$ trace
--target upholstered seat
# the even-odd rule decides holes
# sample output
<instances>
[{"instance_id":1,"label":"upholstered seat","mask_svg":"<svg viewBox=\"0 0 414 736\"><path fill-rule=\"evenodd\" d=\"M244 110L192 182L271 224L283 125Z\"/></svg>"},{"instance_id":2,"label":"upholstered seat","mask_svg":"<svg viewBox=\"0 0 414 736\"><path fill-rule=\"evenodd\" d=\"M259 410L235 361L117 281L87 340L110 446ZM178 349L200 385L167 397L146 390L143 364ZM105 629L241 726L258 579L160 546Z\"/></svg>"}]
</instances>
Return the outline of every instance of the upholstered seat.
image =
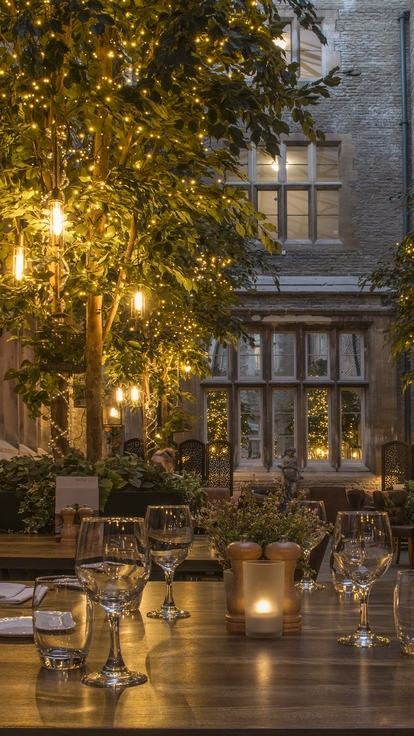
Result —
<instances>
[{"instance_id":1,"label":"upholstered seat","mask_svg":"<svg viewBox=\"0 0 414 736\"><path fill-rule=\"evenodd\" d=\"M410 568L414 568L414 526L405 523L403 512L403 507L406 500L406 490L374 491L373 496L376 511L386 511L389 515L392 532L396 545L396 563L399 563L401 548L401 539L407 538L408 544L408 548L409 564Z\"/></svg>"}]
</instances>

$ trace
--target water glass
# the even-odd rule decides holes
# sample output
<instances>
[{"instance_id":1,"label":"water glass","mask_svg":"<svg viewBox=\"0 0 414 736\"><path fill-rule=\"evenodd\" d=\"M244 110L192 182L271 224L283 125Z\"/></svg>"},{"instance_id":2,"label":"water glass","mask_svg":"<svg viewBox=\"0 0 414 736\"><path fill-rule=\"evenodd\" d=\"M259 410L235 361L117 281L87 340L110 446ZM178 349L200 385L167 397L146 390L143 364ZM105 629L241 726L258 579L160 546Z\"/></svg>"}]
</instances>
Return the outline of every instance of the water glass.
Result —
<instances>
[{"instance_id":1,"label":"water glass","mask_svg":"<svg viewBox=\"0 0 414 736\"><path fill-rule=\"evenodd\" d=\"M407 654L414 655L414 570L398 570L396 583L394 591L394 618L397 636L403 650Z\"/></svg>"},{"instance_id":2,"label":"water glass","mask_svg":"<svg viewBox=\"0 0 414 736\"><path fill-rule=\"evenodd\" d=\"M37 577L35 582L32 607L34 639L37 651L42 665L48 669L67 670L82 667L85 663L89 650L92 636L93 606L75 577L59 576Z\"/></svg>"}]
</instances>

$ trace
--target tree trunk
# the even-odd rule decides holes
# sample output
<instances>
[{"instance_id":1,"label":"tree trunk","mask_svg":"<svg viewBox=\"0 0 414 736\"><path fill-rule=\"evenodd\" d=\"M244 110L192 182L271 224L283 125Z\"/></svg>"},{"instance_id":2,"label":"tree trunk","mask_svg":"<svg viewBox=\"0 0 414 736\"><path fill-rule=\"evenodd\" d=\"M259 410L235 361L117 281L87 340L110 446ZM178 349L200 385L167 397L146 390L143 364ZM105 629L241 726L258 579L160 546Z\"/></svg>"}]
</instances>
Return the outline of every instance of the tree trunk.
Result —
<instances>
[{"instance_id":1,"label":"tree trunk","mask_svg":"<svg viewBox=\"0 0 414 736\"><path fill-rule=\"evenodd\" d=\"M93 463L102 458L102 433L103 429L102 418L102 366L103 350L102 327L102 297L89 295L87 306L86 345L86 385L87 459Z\"/></svg>"},{"instance_id":2,"label":"tree trunk","mask_svg":"<svg viewBox=\"0 0 414 736\"><path fill-rule=\"evenodd\" d=\"M58 383L59 392L52 402L50 414L51 432L52 448L54 457L63 457L67 455L69 451L68 428L68 379L64 376L60 374Z\"/></svg>"}]
</instances>

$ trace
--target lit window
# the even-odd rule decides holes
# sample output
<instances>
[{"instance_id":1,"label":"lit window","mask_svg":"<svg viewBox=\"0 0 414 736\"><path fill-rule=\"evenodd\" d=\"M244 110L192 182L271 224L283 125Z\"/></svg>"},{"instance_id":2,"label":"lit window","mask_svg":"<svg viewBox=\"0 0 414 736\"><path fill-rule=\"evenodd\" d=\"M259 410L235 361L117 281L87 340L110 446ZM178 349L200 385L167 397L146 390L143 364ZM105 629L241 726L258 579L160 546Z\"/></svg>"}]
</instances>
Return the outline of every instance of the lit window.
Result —
<instances>
[{"instance_id":1,"label":"lit window","mask_svg":"<svg viewBox=\"0 0 414 736\"><path fill-rule=\"evenodd\" d=\"M210 390L206 392L206 409L207 431L207 442L219 440L227 440L227 391L223 390Z\"/></svg>"},{"instance_id":2,"label":"lit window","mask_svg":"<svg viewBox=\"0 0 414 736\"><path fill-rule=\"evenodd\" d=\"M366 395L363 357L364 333L332 326L328 331L305 331L301 325L285 332L272 329L271 324L262 323L250 337L250 342L240 341L238 351L232 345L227 348L228 373L203 380L206 397L206 440L227 439L234 445L236 466L262 465L267 469L276 468L288 445L296 447L300 467L331 464L337 469L340 464L361 466L364 461L364 423ZM276 323L278 318L275 314L272 318Z\"/></svg>"},{"instance_id":3,"label":"lit window","mask_svg":"<svg viewBox=\"0 0 414 736\"><path fill-rule=\"evenodd\" d=\"M307 395L308 439L308 459L313 460L325 460L329 459L329 443L328 445L329 433L328 398L328 393L327 389L313 389L308 391Z\"/></svg>"},{"instance_id":4,"label":"lit window","mask_svg":"<svg viewBox=\"0 0 414 736\"><path fill-rule=\"evenodd\" d=\"M361 460L362 456L361 427L362 425L362 394L361 390L348 389L341 389L341 456L343 460Z\"/></svg>"},{"instance_id":5,"label":"lit window","mask_svg":"<svg viewBox=\"0 0 414 736\"><path fill-rule=\"evenodd\" d=\"M280 155L274 160L270 155L258 150L242 152L243 170L250 173L250 185L233 175L225 177L228 184L242 188L246 195L251 197L256 207L276 229L276 233L272 233L271 237L285 242L298 244L321 241L340 242L339 221L340 193L341 185L339 178L339 144L305 143L301 145L296 145L287 140L280 145Z\"/></svg>"}]
</instances>

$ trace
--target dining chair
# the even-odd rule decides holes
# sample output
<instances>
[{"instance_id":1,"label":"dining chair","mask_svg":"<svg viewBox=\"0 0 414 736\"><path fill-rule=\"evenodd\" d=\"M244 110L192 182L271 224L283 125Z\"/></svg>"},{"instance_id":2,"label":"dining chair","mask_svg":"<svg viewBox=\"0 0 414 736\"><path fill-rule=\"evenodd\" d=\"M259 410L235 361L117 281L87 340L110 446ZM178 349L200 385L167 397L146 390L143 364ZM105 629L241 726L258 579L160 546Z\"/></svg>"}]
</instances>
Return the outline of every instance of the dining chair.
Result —
<instances>
[{"instance_id":1,"label":"dining chair","mask_svg":"<svg viewBox=\"0 0 414 736\"><path fill-rule=\"evenodd\" d=\"M346 491L346 496L347 500L350 510L356 511L364 509L365 494L364 490L360 489L350 489Z\"/></svg>"},{"instance_id":2,"label":"dining chair","mask_svg":"<svg viewBox=\"0 0 414 736\"><path fill-rule=\"evenodd\" d=\"M409 568L414 568L414 525L406 524L403 514L403 508L407 494L405 490L398 490L380 491L378 490L373 492L373 498L376 511L386 511L389 515L392 533L396 548L396 564L399 563L401 551L401 539L407 539L408 543Z\"/></svg>"}]
</instances>

